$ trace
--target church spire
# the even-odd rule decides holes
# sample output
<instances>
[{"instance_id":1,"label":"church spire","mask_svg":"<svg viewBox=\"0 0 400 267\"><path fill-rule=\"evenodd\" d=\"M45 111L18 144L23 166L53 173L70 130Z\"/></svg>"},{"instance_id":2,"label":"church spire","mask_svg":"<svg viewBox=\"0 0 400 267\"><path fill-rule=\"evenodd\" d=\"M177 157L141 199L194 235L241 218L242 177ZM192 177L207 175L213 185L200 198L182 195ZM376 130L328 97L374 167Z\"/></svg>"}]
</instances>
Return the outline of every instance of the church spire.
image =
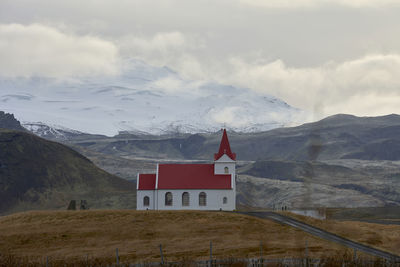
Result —
<instances>
[{"instance_id":1,"label":"church spire","mask_svg":"<svg viewBox=\"0 0 400 267\"><path fill-rule=\"evenodd\" d=\"M227 134L226 129L223 130L223 135L221 141L218 153L216 154L214 154L214 160L217 160L220 159L225 153L230 159L235 160L236 160L236 154L231 151L230 145Z\"/></svg>"}]
</instances>

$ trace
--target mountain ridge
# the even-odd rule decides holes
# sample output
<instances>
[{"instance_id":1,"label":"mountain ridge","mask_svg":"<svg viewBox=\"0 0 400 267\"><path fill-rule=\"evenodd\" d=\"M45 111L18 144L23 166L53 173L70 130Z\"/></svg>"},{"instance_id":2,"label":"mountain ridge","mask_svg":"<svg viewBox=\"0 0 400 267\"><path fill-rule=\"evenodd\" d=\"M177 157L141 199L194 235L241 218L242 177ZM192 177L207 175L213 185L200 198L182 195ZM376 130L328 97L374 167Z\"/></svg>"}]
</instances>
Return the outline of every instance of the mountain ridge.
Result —
<instances>
[{"instance_id":1,"label":"mountain ridge","mask_svg":"<svg viewBox=\"0 0 400 267\"><path fill-rule=\"evenodd\" d=\"M316 122L304 124L299 126L273 129L269 131L250 133L244 133L227 130L233 150L238 154L238 159L246 161L263 160L321 160L344 159L391 160L400 160L400 116L395 114L376 117L358 117L351 115L340 114L331 116ZM125 133L111 137L102 137L89 135L80 137L72 137L66 142L73 145L80 146L97 152L124 157L140 157L158 159L174 159L203 160L210 159L219 143L220 139L220 131L210 133L155 135L145 135Z\"/></svg>"}]
</instances>

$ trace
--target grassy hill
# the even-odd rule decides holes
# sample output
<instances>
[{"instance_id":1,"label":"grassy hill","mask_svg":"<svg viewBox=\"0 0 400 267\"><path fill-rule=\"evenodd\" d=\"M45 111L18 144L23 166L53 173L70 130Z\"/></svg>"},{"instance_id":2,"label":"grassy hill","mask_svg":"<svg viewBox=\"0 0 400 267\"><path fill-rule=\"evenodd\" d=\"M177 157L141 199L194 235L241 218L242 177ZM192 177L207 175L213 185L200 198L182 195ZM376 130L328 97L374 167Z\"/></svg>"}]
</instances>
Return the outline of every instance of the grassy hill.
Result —
<instances>
[{"instance_id":1,"label":"grassy hill","mask_svg":"<svg viewBox=\"0 0 400 267\"><path fill-rule=\"evenodd\" d=\"M0 129L0 214L32 209L62 209L66 208L70 200L87 200L89 206L93 208L134 208L136 202L135 185L127 181L112 175L98 168L89 160L75 151L61 144L45 140L31 134L19 131Z\"/></svg>"},{"instance_id":2,"label":"grassy hill","mask_svg":"<svg viewBox=\"0 0 400 267\"><path fill-rule=\"evenodd\" d=\"M263 245L263 255L268 258L303 257L305 252L305 242L308 241L310 257L323 257L343 255L346 251L345 247L316 238L299 230L272 222L244 215L224 212L178 211L93 211L46 211L21 213L0 217L0 254L12 254L17 258L29 257L31 261L42 261L47 255L51 261L64 260L68 261L70 266L73 261L83 261L87 256L92 263L95 259L105 262L115 262L115 249L118 248L122 263L160 262L159 245L162 244L166 261L174 261L198 259L209 259L209 242L212 241L214 258L219 258L240 257L238 258L259 257L261 240Z\"/></svg>"}]
</instances>

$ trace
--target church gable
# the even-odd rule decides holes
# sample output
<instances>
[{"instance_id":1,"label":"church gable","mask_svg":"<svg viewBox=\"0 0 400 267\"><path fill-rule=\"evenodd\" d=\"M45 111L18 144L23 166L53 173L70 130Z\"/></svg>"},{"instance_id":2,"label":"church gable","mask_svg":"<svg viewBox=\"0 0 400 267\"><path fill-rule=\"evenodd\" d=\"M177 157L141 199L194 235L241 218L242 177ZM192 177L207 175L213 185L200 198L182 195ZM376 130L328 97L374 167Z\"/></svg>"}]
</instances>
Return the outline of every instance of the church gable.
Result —
<instances>
[{"instance_id":1,"label":"church gable","mask_svg":"<svg viewBox=\"0 0 400 267\"><path fill-rule=\"evenodd\" d=\"M219 159L215 161L216 163L221 162L230 162L234 163L236 161L232 159L228 156L229 155L223 154Z\"/></svg>"}]
</instances>

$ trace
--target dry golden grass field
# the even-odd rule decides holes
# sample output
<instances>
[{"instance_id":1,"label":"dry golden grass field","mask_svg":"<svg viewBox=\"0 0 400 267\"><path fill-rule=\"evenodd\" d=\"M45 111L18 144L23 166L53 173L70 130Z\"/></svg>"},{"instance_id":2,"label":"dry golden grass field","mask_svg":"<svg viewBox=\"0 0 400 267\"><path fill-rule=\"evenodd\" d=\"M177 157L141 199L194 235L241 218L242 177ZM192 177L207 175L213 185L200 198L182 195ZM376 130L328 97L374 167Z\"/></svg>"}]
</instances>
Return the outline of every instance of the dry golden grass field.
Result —
<instances>
[{"instance_id":1,"label":"dry golden grass field","mask_svg":"<svg viewBox=\"0 0 400 267\"><path fill-rule=\"evenodd\" d=\"M287 215L304 222L349 239L399 255L400 255L400 225L394 225L396 224L388 225L355 221L322 220L286 212L282 212L282 214Z\"/></svg>"},{"instance_id":2,"label":"dry golden grass field","mask_svg":"<svg viewBox=\"0 0 400 267\"><path fill-rule=\"evenodd\" d=\"M221 212L181 211L134 211L130 210L110 211L92 210L88 211L37 211L21 213L0 217L0 254L9 255L34 261L42 261L47 256L52 260L61 259L71 261L83 259L87 256L91 259L114 259L115 249L119 249L121 261L135 263L160 261L159 244L162 244L166 260L171 261L202 259L207 259L209 254L209 242L212 241L214 258L222 258L235 257L239 258L258 257L260 252L260 240L263 245L263 256L270 258L279 257L304 257L306 239L309 247L309 256L317 258L344 254L349 251L342 246L319 239L298 230L269 221L238 214Z\"/></svg>"}]
</instances>

